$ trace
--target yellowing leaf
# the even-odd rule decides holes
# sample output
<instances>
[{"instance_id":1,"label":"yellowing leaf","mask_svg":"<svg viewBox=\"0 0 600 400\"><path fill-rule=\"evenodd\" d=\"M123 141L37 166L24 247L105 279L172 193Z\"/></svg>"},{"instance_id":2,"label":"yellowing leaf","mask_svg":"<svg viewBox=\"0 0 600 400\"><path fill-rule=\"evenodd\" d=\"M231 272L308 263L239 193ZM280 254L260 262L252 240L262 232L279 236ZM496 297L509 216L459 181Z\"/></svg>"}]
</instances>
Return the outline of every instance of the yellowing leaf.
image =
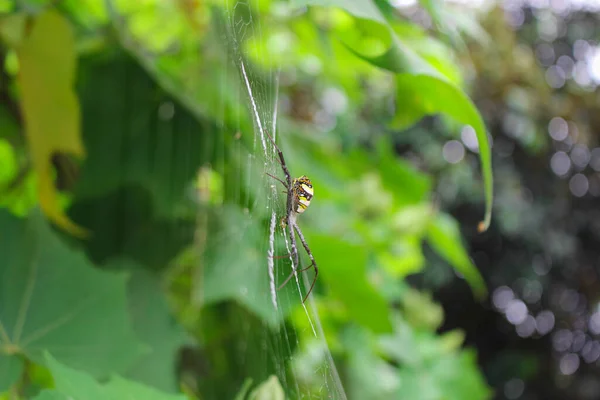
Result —
<instances>
[{"instance_id":1,"label":"yellowing leaf","mask_svg":"<svg viewBox=\"0 0 600 400\"><path fill-rule=\"evenodd\" d=\"M52 155L57 152L69 153L84 158L85 153L80 134L80 118L79 103L73 88L75 77L76 61L74 36L67 20L54 11L47 11L35 19L31 31L18 50L20 65L18 80L25 129L34 167L38 175L39 198L41 207L45 214L55 223L72 234L82 237L86 235L87 231L73 223L62 210L53 178L51 160Z\"/></svg>"}]
</instances>

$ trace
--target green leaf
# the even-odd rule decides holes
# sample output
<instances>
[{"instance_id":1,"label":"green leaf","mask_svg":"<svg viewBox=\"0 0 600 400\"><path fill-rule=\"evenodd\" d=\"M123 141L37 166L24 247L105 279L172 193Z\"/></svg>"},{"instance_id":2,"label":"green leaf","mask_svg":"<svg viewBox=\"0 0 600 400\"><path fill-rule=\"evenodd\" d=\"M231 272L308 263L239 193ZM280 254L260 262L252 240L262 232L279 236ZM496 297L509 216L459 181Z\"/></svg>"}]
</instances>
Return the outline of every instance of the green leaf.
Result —
<instances>
[{"instance_id":1,"label":"green leaf","mask_svg":"<svg viewBox=\"0 0 600 400\"><path fill-rule=\"evenodd\" d=\"M480 299L484 297L487 292L486 285L475 265L471 261L461 239L461 233L457 222L449 215L441 212L431 223L429 227L427 240L431 247L453 267L458 272L463 275L470 285L476 296Z\"/></svg>"},{"instance_id":2,"label":"green leaf","mask_svg":"<svg viewBox=\"0 0 600 400\"><path fill-rule=\"evenodd\" d=\"M465 125L469 125L475 130L478 141L484 181L486 200L486 212L483 224L479 226L479 231L487 229L491 220L492 191L491 153L488 142L484 122L475 106L465 93L453 84L429 75L398 74L396 78L398 111L393 124L397 127L407 127L426 115L437 113L442 113Z\"/></svg>"},{"instance_id":3,"label":"green leaf","mask_svg":"<svg viewBox=\"0 0 600 400\"><path fill-rule=\"evenodd\" d=\"M271 375L266 381L262 383L255 389L249 394L248 400L285 400L285 394L283 389L276 375Z\"/></svg>"},{"instance_id":4,"label":"green leaf","mask_svg":"<svg viewBox=\"0 0 600 400\"><path fill-rule=\"evenodd\" d=\"M151 388L135 382L129 381L117 376L112 377L110 381L105 385L101 385L90 376L80 371L69 368L59 362L46 351L45 359L48 366L51 371L54 378L56 389L52 392L59 393L73 400L110 400L117 399L140 400L186 400L185 395L176 395L163 393ZM54 397L46 397L50 400ZM55 398L60 399L63 397L56 397Z\"/></svg>"},{"instance_id":5,"label":"green leaf","mask_svg":"<svg viewBox=\"0 0 600 400\"><path fill-rule=\"evenodd\" d=\"M367 273L367 252L364 246L357 245L329 236L312 234L307 237L308 243L317 262L321 267L319 276L326 284L332 296L339 299L351 316L353 321L371 329L375 332L384 332L391 331L392 327L389 318L389 309L385 299L368 280Z\"/></svg>"},{"instance_id":6,"label":"green leaf","mask_svg":"<svg viewBox=\"0 0 600 400\"><path fill-rule=\"evenodd\" d=\"M20 377L24 368L24 363L22 358L10 355L0 354L0 393L4 392L9 390L10 388Z\"/></svg>"},{"instance_id":7,"label":"green leaf","mask_svg":"<svg viewBox=\"0 0 600 400\"><path fill-rule=\"evenodd\" d=\"M74 89L76 66L75 40L69 22L55 11L49 10L39 15L34 22L29 35L18 49L20 68L17 78L20 91L20 97L26 135L30 149L34 168L38 176L40 206L49 218L59 226L75 236L83 237L89 233L71 221L65 214L60 203L58 192L55 186L52 167L52 156L58 152L67 153L84 158L85 153L80 134L80 115L79 104Z\"/></svg>"},{"instance_id":8,"label":"green leaf","mask_svg":"<svg viewBox=\"0 0 600 400\"><path fill-rule=\"evenodd\" d=\"M397 115L393 125L397 127L406 127L427 114L442 113L464 124L472 126L476 133L479 145L479 152L483 174L486 209L483 221L479 225L479 231L487 230L491 221L493 187L491 163L491 152L484 123L478 111L466 94L440 69L430 63L398 37L387 19L392 17L386 2L368 0L364 1L352 0L296 0L295 5L315 5L340 7L356 17L356 25L337 33L341 41L357 56L374 65L397 74ZM370 38L387 46L386 50L377 55L361 53L364 37L357 38L353 33L358 28Z\"/></svg>"},{"instance_id":9,"label":"green leaf","mask_svg":"<svg viewBox=\"0 0 600 400\"><path fill-rule=\"evenodd\" d=\"M0 230L3 234L0 243L0 252L3 256L0 265L0 352L7 357L16 357L21 354L37 363L44 362L43 351L48 350L64 363L84 370L96 376L104 376L128 367L141 353L141 345L134 335L126 309L126 275L95 270L82 253L68 248L53 232L39 211L34 211L27 220L17 218L4 211L0 211Z\"/></svg>"}]
</instances>

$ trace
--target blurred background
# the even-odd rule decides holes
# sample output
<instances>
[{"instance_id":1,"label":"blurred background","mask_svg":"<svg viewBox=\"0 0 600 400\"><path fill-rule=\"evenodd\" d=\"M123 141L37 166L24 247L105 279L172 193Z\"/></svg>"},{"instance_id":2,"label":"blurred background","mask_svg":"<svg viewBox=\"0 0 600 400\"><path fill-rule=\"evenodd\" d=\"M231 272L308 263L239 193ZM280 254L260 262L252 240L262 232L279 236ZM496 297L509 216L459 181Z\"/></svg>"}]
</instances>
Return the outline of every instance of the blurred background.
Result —
<instances>
[{"instance_id":1,"label":"blurred background","mask_svg":"<svg viewBox=\"0 0 600 400\"><path fill-rule=\"evenodd\" d=\"M2 399L364 399L457 400L461 399L588 400L600 398L600 210L596 209L600 192L599 96L600 72L600 3L590 0L418 0L104 0L0 0L0 390ZM316 195L297 222L320 269L313 293L302 303L315 274L311 268L277 291L291 271L289 232L282 229L287 197L283 186L267 174L285 178L269 134L275 138L293 177L310 176ZM308 254L297 242L301 267L310 266Z\"/></svg>"}]
</instances>

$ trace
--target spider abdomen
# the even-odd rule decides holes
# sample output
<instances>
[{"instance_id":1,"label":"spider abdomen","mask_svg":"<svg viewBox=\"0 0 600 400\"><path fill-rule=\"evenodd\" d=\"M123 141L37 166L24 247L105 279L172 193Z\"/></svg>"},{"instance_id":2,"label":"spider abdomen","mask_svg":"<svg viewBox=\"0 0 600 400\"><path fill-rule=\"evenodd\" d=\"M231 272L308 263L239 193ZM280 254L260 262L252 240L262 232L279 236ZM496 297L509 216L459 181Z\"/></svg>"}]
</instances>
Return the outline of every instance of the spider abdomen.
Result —
<instances>
[{"instance_id":1,"label":"spider abdomen","mask_svg":"<svg viewBox=\"0 0 600 400\"><path fill-rule=\"evenodd\" d=\"M307 209L311 202L314 192L312 184L309 178L305 176L301 176L301 177L294 179L292 183L293 199L294 203L293 208L296 213L303 213Z\"/></svg>"}]
</instances>

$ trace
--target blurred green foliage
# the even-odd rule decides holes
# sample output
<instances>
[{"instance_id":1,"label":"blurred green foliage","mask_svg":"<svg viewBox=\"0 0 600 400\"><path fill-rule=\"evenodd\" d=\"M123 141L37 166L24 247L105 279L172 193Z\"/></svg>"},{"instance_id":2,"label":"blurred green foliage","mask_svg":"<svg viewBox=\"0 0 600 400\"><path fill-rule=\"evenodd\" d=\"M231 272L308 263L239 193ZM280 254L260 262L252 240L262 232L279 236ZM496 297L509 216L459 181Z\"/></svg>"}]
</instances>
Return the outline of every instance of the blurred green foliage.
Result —
<instances>
[{"instance_id":1,"label":"blurred green foliage","mask_svg":"<svg viewBox=\"0 0 600 400\"><path fill-rule=\"evenodd\" d=\"M478 137L486 206L485 225L489 224L492 188L489 146L481 117L460 87L462 80L452 49L412 23L399 18L386 1L230 2L190 0L156 1L54 2L20 1L0 18L2 77L0 81L0 166L0 183L5 188L0 199L0 248L5 256L0 265L0 388L13 398L60 399L64 398L225 399L231 398L270 399L311 397L365 399L486 399L492 395L477 367L474 351L463 349L461 332L436 333L444 317L441 308L426 295L408 287L403 279L426 268L423 246L426 242L464 278L479 298L486 294L485 284L463 246L456 220L440 211L432 199L432 177L396 155L388 131L413 124L427 114L442 113L454 121L446 126L455 134L456 123L472 125ZM272 210L282 217L284 199L264 172L281 175L272 148L264 143L263 129L275 132L292 173L309 174L315 186L315 201L300 223L322 272L306 309L300 305L302 285L291 282L274 296L270 288L289 274L289 261L275 258L274 283L268 272L269 223ZM78 81L49 89L47 75L23 75L21 50L36 24L50 18L73 33ZM41 175L39 155L52 167L52 186L65 200L44 208L47 192L34 186ZM76 102L55 115L49 107L42 114L27 109L26 97L43 88L43 100L55 108L76 89ZM91 233L86 239L71 237L62 228L74 227L55 217L64 214ZM52 43L30 56L45 56L63 40L49 32L43 40ZM286 239L278 227L274 237L275 254L285 254ZM77 145L82 140L86 157L79 161ZM60 223L53 230L43 215ZM81 126L74 132L70 123L80 118ZM59 127L68 122L68 135Z\"/></svg>"}]
</instances>

